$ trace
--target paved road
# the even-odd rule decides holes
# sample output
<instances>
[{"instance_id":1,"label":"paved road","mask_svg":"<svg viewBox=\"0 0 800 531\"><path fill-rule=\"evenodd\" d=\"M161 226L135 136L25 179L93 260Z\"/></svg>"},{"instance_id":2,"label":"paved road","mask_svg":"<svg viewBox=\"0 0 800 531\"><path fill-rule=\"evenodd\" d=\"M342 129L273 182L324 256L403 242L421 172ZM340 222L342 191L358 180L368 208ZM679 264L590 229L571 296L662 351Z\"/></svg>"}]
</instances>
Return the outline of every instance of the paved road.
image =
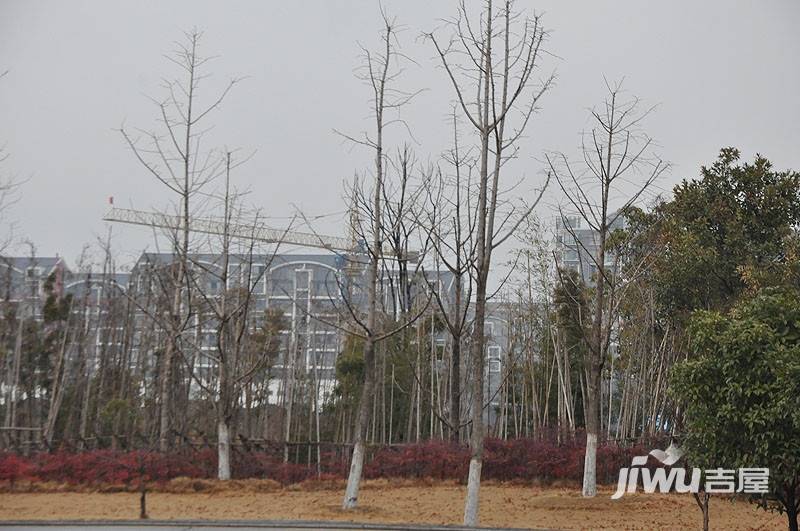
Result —
<instances>
[{"instance_id":1,"label":"paved road","mask_svg":"<svg viewBox=\"0 0 800 531\"><path fill-rule=\"evenodd\" d=\"M148 531L253 531L267 529L305 530L346 531L366 530L385 531L472 531L476 529L456 526L393 525L389 524L366 524L343 522L283 521L160 521L152 520L146 521L134 520L130 521L54 521L50 522L12 521L0 522L0 528L19 531L77 531L89 528L96 530L112 528L123 530L144 529ZM501 531L518 531L507 528L479 528L483 529L495 529Z\"/></svg>"}]
</instances>

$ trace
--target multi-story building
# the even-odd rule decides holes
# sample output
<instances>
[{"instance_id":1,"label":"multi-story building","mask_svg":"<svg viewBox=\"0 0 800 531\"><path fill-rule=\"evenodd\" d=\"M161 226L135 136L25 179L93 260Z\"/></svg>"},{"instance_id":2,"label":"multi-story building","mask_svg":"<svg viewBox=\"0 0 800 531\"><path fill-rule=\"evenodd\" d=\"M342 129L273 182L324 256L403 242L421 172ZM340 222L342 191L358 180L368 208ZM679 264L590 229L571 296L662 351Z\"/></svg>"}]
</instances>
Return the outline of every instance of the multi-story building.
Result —
<instances>
[{"instance_id":1,"label":"multi-story building","mask_svg":"<svg viewBox=\"0 0 800 531\"><path fill-rule=\"evenodd\" d=\"M186 353L196 375L212 383L216 373L215 351L218 347L219 317L210 306L224 293L235 293L243 289L250 294L248 309L251 330L258 330L270 318L279 318L280 346L271 366L268 397L271 404L279 403L289 378L314 378L322 401L334 389L337 357L343 348L345 323L353 323L353 313L362 318L365 311L364 264L333 253L323 254L229 255L226 272L222 272L223 256L211 254L192 255L189 260L192 281L187 283L194 295L192 317L184 329ZM71 296L71 309L84 330L69 355L83 357L85 370L90 374L99 369L102 360L120 360L141 376L143 385L156 376L158 359L169 337L158 317L173 301L168 277L175 274L176 256L166 253L143 253L128 273L72 273L60 257L24 258L0 258L0 285L4 302L18 304L23 301L31 315L40 320L48 293L61 297ZM487 312L485 358L487 422L492 423L501 399L499 391L503 381L509 341L508 308L499 303L490 305ZM406 286L397 271L382 271L379 302L382 313L395 314L427 299L430 290L438 290L445 301L452 300L453 280L449 273L426 273L424 279L409 279ZM449 369L443 361L450 335L441 330L433 339L440 362L436 364L444 378ZM433 311L437 304L430 303L427 311Z\"/></svg>"},{"instance_id":2,"label":"multi-story building","mask_svg":"<svg viewBox=\"0 0 800 531\"><path fill-rule=\"evenodd\" d=\"M130 274L123 272L99 273L81 272L68 274L64 282L62 297L71 297L70 308L75 320L83 325L84 333L77 336L83 344L79 346L85 350L87 370L91 373L99 367L102 359L121 358L128 355L130 343L128 320L133 316L133 303L126 297ZM128 360L129 366L134 362Z\"/></svg>"},{"instance_id":3,"label":"multi-story building","mask_svg":"<svg viewBox=\"0 0 800 531\"><path fill-rule=\"evenodd\" d=\"M224 263L222 255L192 255L189 260L194 304L193 317L183 333L192 339L186 343L198 350L192 358L195 372L211 380L214 376L214 352L218 343L219 314L212 305L224 291L244 290L249 296L248 309L251 330L264 326L266 318L280 318L280 346L277 359L271 368L275 378L270 381L269 399L276 400L282 395L287 378L302 375L314 378L323 397L334 388L336 359L343 346L344 324L365 311L364 264L336 254L330 254L232 255L228 257L227 271L223 272ZM164 289L164 276L173 274L176 263L172 254L144 253L132 268L128 294L138 301L134 328L133 359L157 359L141 351L155 352L163 342L163 331L154 326L153 312L156 306L166 307L170 304L169 295ZM424 282L413 282L403 297L399 273L385 271L381 284L380 303L383 311L390 313L398 311L402 300L419 298L423 289L451 289L453 283L441 274Z\"/></svg>"},{"instance_id":4,"label":"multi-story building","mask_svg":"<svg viewBox=\"0 0 800 531\"><path fill-rule=\"evenodd\" d=\"M340 334L337 327L342 299L336 274L341 271L340 261L335 255L256 255L250 256L230 255L227 261L227 271L223 271L225 263L221 255L202 254L189 257L193 308L190 320L184 328L188 348L196 350L191 357L194 371L204 379L213 380L221 316L219 302L224 293L228 297L239 297L234 304L246 304L249 329L254 331L264 326L269 315L279 318L280 349L272 369L279 377L271 385L271 398L279 395L279 383L290 370L315 374L323 391L328 391L333 383L336 356L340 349ZM156 359L151 354L161 348L165 336L154 316L157 307L166 308L171 304L171 291L164 277L174 273L175 261L172 254L144 253L131 270L130 296L137 300L136 322L133 342L134 358Z\"/></svg>"},{"instance_id":5,"label":"multi-story building","mask_svg":"<svg viewBox=\"0 0 800 531\"><path fill-rule=\"evenodd\" d=\"M486 343L485 352L485 383L484 387L485 401L489 406L484 414L486 423L490 426L494 424L503 398L501 390L506 375L504 369L509 365L511 325L511 313L512 309L508 303L498 302L488 303L485 327L485 339Z\"/></svg>"},{"instance_id":6,"label":"multi-story building","mask_svg":"<svg viewBox=\"0 0 800 531\"><path fill-rule=\"evenodd\" d=\"M599 233L594 228L590 227L580 215L565 215L557 218L555 234L556 254L560 266L566 269L578 272L583 281L588 285L593 284L597 269L596 258L599 245ZM609 234L615 230L624 228L624 216L618 216L609 229ZM604 267L609 268L614 266L615 257L613 252L607 252L604 261Z\"/></svg>"}]
</instances>

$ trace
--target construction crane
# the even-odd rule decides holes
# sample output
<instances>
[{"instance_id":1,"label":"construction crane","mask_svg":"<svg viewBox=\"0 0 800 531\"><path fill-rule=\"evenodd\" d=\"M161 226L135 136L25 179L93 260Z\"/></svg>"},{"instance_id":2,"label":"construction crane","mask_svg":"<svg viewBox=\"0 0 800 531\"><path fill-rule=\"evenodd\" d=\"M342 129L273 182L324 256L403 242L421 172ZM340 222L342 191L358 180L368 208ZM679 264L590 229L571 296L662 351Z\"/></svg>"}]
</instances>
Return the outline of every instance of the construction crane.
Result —
<instances>
[{"instance_id":1,"label":"construction crane","mask_svg":"<svg viewBox=\"0 0 800 531\"><path fill-rule=\"evenodd\" d=\"M249 224L230 222L227 226L227 235L233 238L280 244L296 245L304 247L319 248L334 252L345 252L349 254L366 254L366 247L357 243L354 238L347 238L272 228L259 223ZM137 225L177 231L183 227L183 219L175 215L113 207L103 217L104 221ZM191 232L214 235L223 235L226 227L223 221L211 218L193 218L190 227ZM387 257L394 257L399 260L405 260L413 263L418 261L418 252L409 250L405 256L396 257L393 248L385 246L382 254Z\"/></svg>"}]
</instances>

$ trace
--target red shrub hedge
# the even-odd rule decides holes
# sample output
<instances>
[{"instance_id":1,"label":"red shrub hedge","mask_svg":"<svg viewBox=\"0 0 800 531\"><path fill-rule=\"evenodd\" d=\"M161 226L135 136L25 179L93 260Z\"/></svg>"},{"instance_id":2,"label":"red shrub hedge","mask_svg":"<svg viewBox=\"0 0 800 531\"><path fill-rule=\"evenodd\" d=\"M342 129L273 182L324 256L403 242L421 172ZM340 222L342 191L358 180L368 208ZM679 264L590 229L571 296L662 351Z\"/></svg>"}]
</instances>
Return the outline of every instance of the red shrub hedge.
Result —
<instances>
[{"instance_id":1,"label":"red shrub hedge","mask_svg":"<svg viewBox=\"0 0 800 531\"><path fill-rule=\"evenodd\" d=\"M30 467L29 461L14 454L0 453L0 481L8 481L12 486L18 479L23 479L29 475Z\"/></svg>"},{"instance_id":2,"label":"red shrub hedge","mask_svg":"<svg viewBox=\"0 0 800 531\"><path fill-rule=\"evenodd\" d=\"M39 453L25 459L27 466L25 479L60 482L74 484L119 484L128 483L135 479L143 478L148 481L166 481L177 476L198 477L209 477L209 472L203 465L206 457L200 452L194 456L184 456L177 454L162 454L144 451L118 452L107 450L96 450L78 453L59 452L51 453Z\"/></svg>"},{"instance_id":3,"label":"red shrub hedge","mask_svg":"<svg viewBox=\"0 0 800 531\"><path fill-rule=\"evenodd\" d=\"M417 478L426 477L441 479L459 479L467 474L469 458L469 452L466 447L442 441L429 441L424 443L391 447L379 448L365 467L365 478L392 477Z\"/></svg>"},{"instance_id":4,"label":"red shrub hedge","mask_svg":"<svg viewBox=\"0 0 800 531\"><path fill-rule=\"evenodd\" d=\"M217 469L216 451L210 448L198 451L163 454L144 451L116 452L109 450L98 450L75 453L64 452L40 453L27 457L0 453L0 481L14 482L19 480L46 481L74 484L128 484L141 478L147 481L164 482L176 477L215 478ZM546 481L561 480L580 481L582 476L584 447L578 442L559 444L542 440L524 439L505 440L487 439L484 453L483 478L504 481ZM363 471L366 478L428 478L466 481L470 451L467 447L442 441L429 441L424 443L373 448ZM283 457L274 452L236 451L232 460L233 476L238 479L251 478L269 478L286 485L316 477L316 466L281 462ZM603 445L598 450L598 482L615 483L620 467L629 465L633 456L647 454L643 448ZM333 452L322 453L320 470L327 478L346 477L349 464Z\"/></svg>"}]
</instances>

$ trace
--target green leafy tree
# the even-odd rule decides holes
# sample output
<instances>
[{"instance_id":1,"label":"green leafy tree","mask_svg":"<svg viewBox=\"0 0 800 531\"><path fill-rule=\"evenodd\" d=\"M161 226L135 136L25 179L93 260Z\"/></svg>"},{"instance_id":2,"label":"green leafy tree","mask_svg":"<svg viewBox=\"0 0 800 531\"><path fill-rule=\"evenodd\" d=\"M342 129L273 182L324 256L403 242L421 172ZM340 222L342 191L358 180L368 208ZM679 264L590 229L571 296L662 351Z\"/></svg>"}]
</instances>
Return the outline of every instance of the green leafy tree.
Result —
<instances>
[{"instance_id":1,"label":"green leafy tree","mask_svg":"<svg viewBox=\"0 0 800 531\"><path fill-rule=\"evenodd\" d=\"M650 217L650 222L660 227L656 243L663 251L656 265L657 271L655 284L660 301L668 311L687 316L695 309L725 309L731 307L741 296L765 286L782 284L790 273L783 266L797 249L795 228L800 221L800 173L792 171L777 172L766 158L757 155L753 163L739 164L740 152L734 148L723 148L715 164L701 169L702 179L683 182L674 188L674 200L660 204Z\"/></svg>"},{"instance_id":2,"label":"green leafy tree","mask_svg":"<svg viewBox=\"0 0 800 531\"><path fill-rule=\"evenodd\" d=\"M345 339L343 349L336 361L336 379L337 383L334 390L335 397L342 402L344 407L350 407L356 405L358 397L362 388L363 376L365 368L363 354L362 339L356 336L348 335Z\"/></svg>"},{"instance_id":3,"label":"green leafy tree","mask_svg":"<svg viewBox=\"0 0 800 531\"><path fill-rule=\"evenodd\" d=\"M787 515L790 530L797 531L800 506L800 297L797 291L768 287L753 299L739 304L726 315L708 311L696 312L691 321L690 330L695 357L677 365L673 373L672 390L685 409L686 437L683 444L692 464L704 468L770 467L769 494L752 497L764 508L778 510Z\"/></svg>"}]
</instances>

